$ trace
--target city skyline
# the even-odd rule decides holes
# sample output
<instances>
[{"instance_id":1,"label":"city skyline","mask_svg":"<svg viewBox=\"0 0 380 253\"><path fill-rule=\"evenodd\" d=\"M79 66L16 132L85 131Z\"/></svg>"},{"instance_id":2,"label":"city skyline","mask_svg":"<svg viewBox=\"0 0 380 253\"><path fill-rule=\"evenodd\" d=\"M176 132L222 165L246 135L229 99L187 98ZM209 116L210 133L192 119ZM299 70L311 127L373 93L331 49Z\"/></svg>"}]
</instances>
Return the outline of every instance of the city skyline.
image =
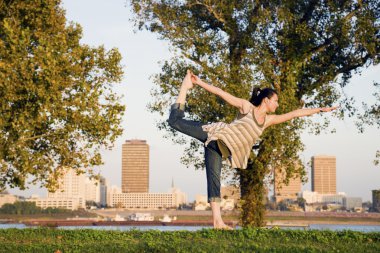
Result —
<instances>
[{"instance_id":1,"label":"city skyline","mask_svg":"<svg viewBox=\"0 0 380 253\"><path fill-rule=\"evenodd\" d=\"M157 39L155 35L146 31L132 32L136 29L129 20L131 16L129 9L124 0L110 1L84 1L64 0L63 3L68 21L79 23L83 28L83 37L82 42L93 46L103 45L108 49L116 46L122 54L125 73L125 77L117 89L118 93L124 95L123 102L127 107L123 122L124 134L116 141L114 150L106 150L102 152L105 164L100 167L102 175L106 177L112 185L121 185L121 145L127 139L143 139L150 143L150 192L161 192L170 187L172 178L174 178L176 185L189 195L189 200L193 200L196 194L206 194L206 179L204 171L196 171L181 164L180 160L184 147L174 144L169 140L163 138L164 132L158 130L155 123L167 115L162 116L148 112L146 108L151 99L150 92L154 85L151 76L160 72L160 66L159 61L163 62L171 57L173 53L169 51L168 43ZM372 162L379 147L375 144L380 142L379 130L374 127L369 127L363 135L359 134L356 128L349 118L344 121L333 120L330 129L337 128L337 134L323 133L317 136L312 135L305 131L302 135L302 139L305 144L305 151L300 155L305 164L315 155L332 155L337 157L337 191L345 191L348 195L363 197L363 201L372 200L371 190L380 188L380 178L379 167L375 167ZM363 71L362 75L354 75L345 90L348 95L354 95L358 102L364 101L369 102L375 100L370 95L375 91L370 87L373 81L380 81L379 74L380 66L375 66ZM34 193L41 194L44 190L33 188L26 192L11 189L11 192L28 196ZM310 182L311 177L309 173L309 181L302 189L311 189ZM313 116L313 120L318 120L320 116Z\"/></svg>"}]
</instances>

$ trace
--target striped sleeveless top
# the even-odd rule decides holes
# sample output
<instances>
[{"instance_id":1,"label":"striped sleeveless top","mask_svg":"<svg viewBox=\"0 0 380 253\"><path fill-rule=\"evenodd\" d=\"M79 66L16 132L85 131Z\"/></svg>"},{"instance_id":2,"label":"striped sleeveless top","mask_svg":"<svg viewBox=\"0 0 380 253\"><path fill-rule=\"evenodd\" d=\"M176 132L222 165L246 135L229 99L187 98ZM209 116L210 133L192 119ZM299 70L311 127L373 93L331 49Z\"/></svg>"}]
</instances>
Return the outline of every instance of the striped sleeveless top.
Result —
<instances>
[{"instance_id":1,"label":"striped sleeveless top","mask_svg":"<svg viewBox=\"0 0 380 253\"><path fill-rule=\"evenodd\" d=\"M246 169L251 150L253 146L259 139L264 129L266 117L263 124L258 124L254 116L253 105L247 114L239 114L238 118L229 124L222 122L218 122L202 126L204 131L208 133L208 138L205 143L206 147L210 141L216 140L224 158L228 158L227 160L232 168L237 168Z\"/></svg>"}]
</instances>

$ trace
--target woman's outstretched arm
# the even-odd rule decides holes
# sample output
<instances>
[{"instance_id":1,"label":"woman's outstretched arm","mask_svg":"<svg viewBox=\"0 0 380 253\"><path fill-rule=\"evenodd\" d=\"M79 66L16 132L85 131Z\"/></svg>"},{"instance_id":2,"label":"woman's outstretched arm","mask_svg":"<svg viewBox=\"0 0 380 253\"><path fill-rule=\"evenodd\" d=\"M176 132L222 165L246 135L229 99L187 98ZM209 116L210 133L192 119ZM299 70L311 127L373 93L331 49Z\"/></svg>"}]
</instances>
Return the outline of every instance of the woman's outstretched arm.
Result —
<instances>
[{"instance_id":1,"label":"woman's outstretched arm","mask_svg":"<svg viewBox=\"0 0 380 253\"><path fill-rule=\"evenodd\" d=\"M191 78L192 82L203 88L207 91L220 97L224 100L229 104L235 107L237 107L242 114L248 113L249 109L250 109L251 103L247 100L236 97L227 92L226 92L218 87L210 85L202 80L197 76L193 74L192 73Z\"/></svg>"},{"instance_id":2,"label":"woman's outstretched arm","mask_svg":"<svg viewBox=\"0 0 380 253\"><path fill-rule=\"evenodd\" d=\"M322 112L329 112L334 110L338 108L337 106L333 107L315 108L310 108L298 109L285 114L277 115L268 115L267 124L267 126L279 124L295 118L313 115L314 114Z\"/></svg>"}]
</instances>

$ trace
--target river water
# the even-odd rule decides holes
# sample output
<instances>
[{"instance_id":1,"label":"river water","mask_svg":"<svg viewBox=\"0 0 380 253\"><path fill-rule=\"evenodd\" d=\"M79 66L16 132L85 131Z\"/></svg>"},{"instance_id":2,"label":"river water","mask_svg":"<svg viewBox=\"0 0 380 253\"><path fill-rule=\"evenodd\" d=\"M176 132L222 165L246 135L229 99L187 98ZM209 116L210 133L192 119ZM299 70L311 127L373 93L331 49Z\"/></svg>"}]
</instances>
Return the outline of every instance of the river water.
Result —
<instances>
[{"instance_id":1,"label":"river water","mask_svg":"<svg viewBox=\"0 0 380 253\"><path fill-rule=\"evenodd\" d=\"M69 230L76 229L84 229L107 230L114 230L121 231L138 230L144 231L148 230L171 231L195 231L203 229L210 229L213 227L205 226L61 226L56 229L65 229ZM323 224L310 224L310 227L283 227L280 229L289 229L312 230L327 230L336 231L349 230L363 232L380 232L380 225L345 225ZM31 228L22 224L0 224L0 229L16 228L20 229ZM241 229L238 226L237 229Z\"/></svg>"}]
</instances>

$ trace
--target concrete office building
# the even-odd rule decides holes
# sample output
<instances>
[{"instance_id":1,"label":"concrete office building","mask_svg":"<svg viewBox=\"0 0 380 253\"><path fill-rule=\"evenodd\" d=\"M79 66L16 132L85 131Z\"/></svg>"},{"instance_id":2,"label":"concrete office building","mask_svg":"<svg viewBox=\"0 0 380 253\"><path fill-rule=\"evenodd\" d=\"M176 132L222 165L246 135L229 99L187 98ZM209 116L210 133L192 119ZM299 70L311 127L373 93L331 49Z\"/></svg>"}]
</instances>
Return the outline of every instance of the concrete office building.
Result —
<instances>
[{"instance_id":1,"label":"concrete office building","mask_svg":"<svg viewBox=\"0 0 380 253\"><path fill-rule=\"evenodd\" d=\"M320 194L321 198L321 203L343 205L344 203L344 198L347 196L344 194L339 193L337 194Z\"/></svg>"},{"instance_id":2,"label":"concrete office building","mask_svg":"<svg viewBox=\"0 0 380 253\"><path fill-rule=\"evenodd\" d=\"M46 198L32 197L32 198L25 200L27 201L36 203L36 206L44 209L49 207L54 208L62 208L72 210L76 210L80 208L85 208L85 203L84 203L82 198L72 197L71 198L65 197L50 197Z\"/></svg>"},{"instance_id":3,"label":"concrete office building","mask_svg":"<svg viewBox=\"0 0 380 253\"><path fill-rule=\"evenodd\" d=\"M116 194L109 194L110 198L109 202L111 207L131 209L153 209L170 208L174 208L178 207L182 203L178 203L176 199L176 194L172 193L118 193L120 194L114 193Z\"/></svg>"},{"instance_id":4,"label":"concrete office building","mask_svg":"<svg viewBox=\"0 0 380 253\"><path fill-rule=\"evenodd\" d=\"M77 174L76 170L68 168L64 168L62 179L59 179L57 191L53 192L48 192L47 198L33 197L27 200L28 201L36 202L36 205L42 208L52 207L55 208L59 207L73 210L86 207L86 201L90 201L94 202L98 205L106 201L101 199L101 183L97 180L88 178L85 174Z\"/></svg>"},{"instance_id":5,"label":"concrete office building","mask_svg":"<svg viewBox=\"0 0 380 253\"><path fill-rule=\"evenodd\" d=\"M112 199L112 195L117 194L122 194L121 188L115 185L111 185L113 186L107 186L106 193L106 201L107 207L108 207L114 206L114 202L113 204L111 200Z\"/></svg>"},{"instance_id":6,"label":"concrete office building","mask_svg":"<svg viewBox=\"0 0 380 253\"><path fill-rule=\"evenodd\" d=\"M77 174L76 170L67 168L64 173L63 177L59 180L59 184L58 189L54 192L48 192L48 198L76 198L83 199L83 202L90 201L97 203L95 204L100 204L101 200L100 188L100 184L99 180L92 178L87 177L85 174Z\"/></svg>"},{"instance_id":7,"label":"concrete office building","mask_svg":"<svg viewBox=\"0 0 380 253\"><path fill-rule=\"evenodd\" d=\"M336 194L336 156L312 156L311 177L312 191L317 192L321 194Z\"/></svg>"},{"instance_id":8,"label":"concrete office building","mask_svg":"<svg viewBox=\"0 0 380 253\"><path fill-rule=\"evenodd\" d=\"M101 175L99 183L100 185L100 206L102 207L106 207L107 205L107 186L108 188L107 180L103 177Z\"/></svg>"},{"instance_id":9,"label":"concrete office building","mask_svg":"<svg viewBox=\"0 0 380 253\"><path fill-rule=\"evenodd\" d=\"M343 205L343 199L348 196L345 195L347 194L343 192L339 192L336 194L321 194L317 192L303 191L299 193L299 197L304 198L307 204L322 203L331 203Z\"/></svg>"},{"instance_id":10,"label":"concrete office building","mask_svg":"<svg viewBox=\"0 0 380 253\"><path fill-rule=\"evenodd\" d=\"M300 177L290 178L288 184L283 183L285 178L286 178L286 173L285 169L280 171L276 170L275 172L274 179L274 192L275 202L279 202L283 200L297 200L298 196L298 195L301 191L301 179Z\"/></svg>"},{"instance_id":11,"label":"concrete office building","mask_svg":"<svg viewBox=\"0 0 380 253\"><path fill-rule=\"evenodd\" d=\"M77 174L76 170L69 168L64 168L63 177L59 179L58 187L55 192L48 192L47 198L52 199L60 199L75 198L79 199L80 206L83 207L85 206L86 179L86 174ZM54 207L56 206L51 206Z\"/></svg>"},{"instance_id":12,"label":"concrete office building","mask_svg":"<svg viewBox=\"0 0 380 253\"><path fill-rule=\"evenodd\" d=\"M85 201L90 201L96 203L96 205L100 205L101 201L100 181L96 179L92 178L86 178L85 181L85 193L84 198L85 196Z\"/></svg>"},{"instance_id":13,"label":"concrete office building","mask_svg":"<svg viewBox=\"0 0 380 253\"><path fill-rule=\"evenodd\" d=\"M179 206L187 203L187 195L178 188L176 188L173 183L169 193L122 193L120 189L116 186L109 187L107 195L107 205L110 207L122 208L133 209L151 209L174 208L178 208Z\"/></svg>"},{"instance_id":14,"label":"concrete office building","mask_svg":"<svg viewBox=\"0 0 380 253\"><path fill-rule=\"evenodd\" d=\"M358 197L344 197L343 200L343 205L346 209L347 210L362 210L362 198Z\"/></svg>"},{"instance_id":15,"label":"concrete office building","mask_svg":"<svg viewBox=\"0 0 380 253\"><path fill-rule=\"evenodd\" d=\"M122 146L122 193L148 193L149 189L149 146L145 140L127 140Z\"/></svg>"}]
</instances>

